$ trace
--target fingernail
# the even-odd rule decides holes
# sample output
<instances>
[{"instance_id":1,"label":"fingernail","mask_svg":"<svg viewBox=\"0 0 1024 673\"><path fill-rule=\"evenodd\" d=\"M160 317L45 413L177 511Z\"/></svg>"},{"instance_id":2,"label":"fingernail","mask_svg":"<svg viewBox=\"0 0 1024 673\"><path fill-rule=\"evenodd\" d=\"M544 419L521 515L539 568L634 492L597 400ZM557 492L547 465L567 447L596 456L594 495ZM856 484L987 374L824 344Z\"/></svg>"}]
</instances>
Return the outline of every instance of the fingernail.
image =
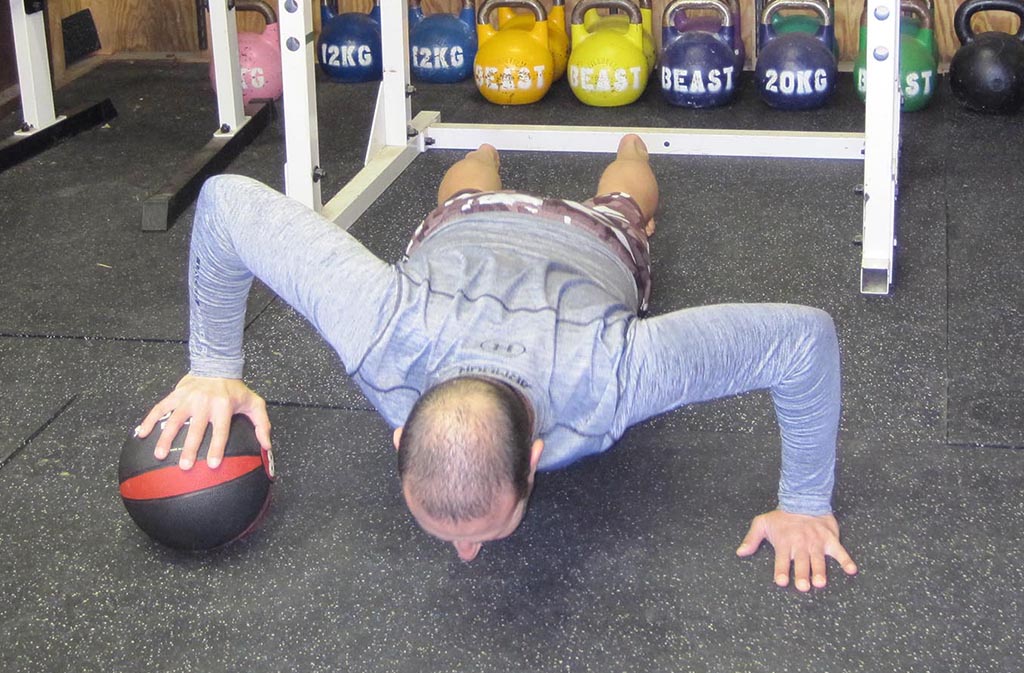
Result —
<instances>
[{"instance_id":1,"label":"fingernail","mask_svg":"<svg viewBox=\"0 0 1024 673\"><path fill-rule=\"evenodd\" d=\"M787 582L788 578L785 574L776 575L775 582L781 586L784 586Z\"/></svg>"},{"instance_id":2,"label":"fingernail","mask_svg":"<svg viewBox=\"0 0 1024 673\"><path fill-rule=\"evenodd\" d=\"M218 467L222 459L215 457L208 457L207 462L208 466L212 469L214 469Z\"/></svg>"},{"instance_id":3,"label":"fingernail","mask_svg":"<svg viewBox=\"0 0 1024 673\"><path fill-rule=\"evenodd\" d=\"M809 581L801 579L797 581L797 587L799 591L805 591L809 590L810 586Z\"/></svg>"},{"instance_id":4,"label":"fingernail","mask_svg":"<svg viewBox=\"0 0 1024 673\"><path fill-rule=\"evenodd\" d=\"M186 458L182 458L179 463L180 469L187 470L191 468L193 464L191 460Z\"/></svg>"},{"instance_id":5,"label":"fingernail","mask_svg":"<svg viewBox=\"0 0 1024 673\"><path fill-rule=\"evenodd\" d=\"M134 435L135 437L139 437L141 433L142 429L142 428L141 424L140 426L136 426L134 429Z\"/></svg>"}]
</instances>

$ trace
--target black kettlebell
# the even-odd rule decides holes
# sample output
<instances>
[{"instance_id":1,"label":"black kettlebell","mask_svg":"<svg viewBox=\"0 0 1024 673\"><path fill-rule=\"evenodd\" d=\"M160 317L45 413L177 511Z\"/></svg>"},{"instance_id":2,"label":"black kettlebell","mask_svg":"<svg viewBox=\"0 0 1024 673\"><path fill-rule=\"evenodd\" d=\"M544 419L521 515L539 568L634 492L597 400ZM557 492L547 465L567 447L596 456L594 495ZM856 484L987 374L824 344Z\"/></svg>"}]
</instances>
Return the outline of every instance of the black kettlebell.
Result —
<instances>
[{"instance_id":1,"label":"black kettlebell","mask_svg":"<svg viewBox=\"0 0 1024 673\"><path fill-rule=\"evenodd\" d=\"M967 0L957 8L954 18L954 29L962 45L953 56L949 69L950 86L955 97L968 109L988 113L1011 113L1017 111L1024 102L1024 0ZM1015 35L996 31L985 32L975 36L971 26L971 18L979 11L1004 10L1017 15L1021 21L1019 29Z\"/></svg>"}]
</instances>

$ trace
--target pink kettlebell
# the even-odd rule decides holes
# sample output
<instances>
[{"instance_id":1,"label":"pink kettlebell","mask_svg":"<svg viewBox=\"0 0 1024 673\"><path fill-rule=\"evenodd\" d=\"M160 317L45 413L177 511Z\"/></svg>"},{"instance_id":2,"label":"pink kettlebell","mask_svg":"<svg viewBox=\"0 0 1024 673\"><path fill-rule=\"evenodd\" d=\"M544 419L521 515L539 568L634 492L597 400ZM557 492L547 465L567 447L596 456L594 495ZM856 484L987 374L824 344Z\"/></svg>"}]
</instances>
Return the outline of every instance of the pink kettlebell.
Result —
<instances>
[{"instance_id":1,"label":"pink kettlebell","mask_svg":"<svg viewBox=\"0 0 1024 673\"><path fill-rule=\"evenodd\" d=\"M266 27L262 33L239 32L238 42L242 92L244 112L248 115L255 113L263 102L280 98L283 92L283 83L280 53L279 30L276 13L272 6L264 0L238 0L235 11L256 11L262 14L266 22ZM211 83L216 86L214 65L211 59L210 72Z\"/></svg>"}]
</instances>

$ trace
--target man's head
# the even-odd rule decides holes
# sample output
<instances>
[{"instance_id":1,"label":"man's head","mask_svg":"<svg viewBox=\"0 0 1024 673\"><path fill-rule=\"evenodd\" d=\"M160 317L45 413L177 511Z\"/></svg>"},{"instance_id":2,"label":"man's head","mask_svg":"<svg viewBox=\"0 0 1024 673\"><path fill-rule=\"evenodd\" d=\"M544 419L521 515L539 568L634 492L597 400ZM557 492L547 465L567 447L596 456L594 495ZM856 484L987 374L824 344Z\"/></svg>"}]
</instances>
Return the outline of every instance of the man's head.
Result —
<instances>
[{"instance_id":1,"label":"man's head","mask_svg":"<svg viewBox=\"0 0 1024 673\"><path fill-rule=\"evenodd\" d=\"M395 431L394 439L398 454L398 469L406 502L420 526L435 537L452 542L463 560L473 560L483 542L504 538L513 532L523 517L543 443L533 439L532 419L526 401L509 385L483 378L459 377L430 388L415 404L404 426Z\"/></svg>"}]
</instances>

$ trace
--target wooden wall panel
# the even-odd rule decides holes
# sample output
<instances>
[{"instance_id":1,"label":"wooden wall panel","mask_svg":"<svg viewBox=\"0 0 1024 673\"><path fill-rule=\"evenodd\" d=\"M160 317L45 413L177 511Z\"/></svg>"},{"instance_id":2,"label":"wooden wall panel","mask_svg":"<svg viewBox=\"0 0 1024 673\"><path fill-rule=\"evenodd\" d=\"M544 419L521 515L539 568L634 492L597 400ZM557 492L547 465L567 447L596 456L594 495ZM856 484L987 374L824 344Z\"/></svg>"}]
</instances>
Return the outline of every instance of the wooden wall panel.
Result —
<instances>
[{"instance_id":1,"label":"wooden wall panel","mask_svg":"<svg viewBox=\"0 0 1024 673\"><path fill-rule=\"evenodd\" d=\"M53 0L50 4L50 28L59 31L60 19L84 8L89 8L93 13L105 52L177 52L197 50L195 0ZM863 0L834 0L836 5L836 30L841 49L841 60L852 61L857 52L860 15L863 9ZM936 0L936 35L943 61L948 61L959 44L952 30L952 16L960 0ZM1016 31L1016 16L1001 12L988 12L975 18L975 32L987 30ZM751 54L755 25L753 0L741 0L744 39ZM426 13L441 11L455 12L461 5L461 0L422 0ZM240 30L262 31L263 20L257 13L245 12L238 14ZM340 10L367 12L372 6L372 0L340 0ZM668 0L654 0L655 23L657 28ZM314 29L319 30L319 11L314 15ZM570 12L577 0L567 0L567 8ZM551 7L551 0L542 0L546 6ZM54 53L60 48L55 43Z\"/></svg>"},{"instance_id":2,"label":"wooden wall panel","mask_svg":"<svg viewBox=\"0 0 1024 673\"><path fill-rule=\"evenodd\" d=\"M13 30L10 18L10 0L0 0L0 92L18 82L18 78L13 39Z\"/></svg>"},{"instance_id":3,"label":"wooden wall panel","mask_svg":"<svg viewBox=\"0 0 1024 673\"><path fill-rule=\"evenodd\" d=\"M864 0L834 0L836 11L836 33L841 49L841 60L854 61L858 47L860 19L864 4ZM952 28L952 17L961 0L936 0L936 38L940 47L941 58L947 62L959 45ZM987 12L974 18L974 28L977 33L989 30L1016 31L1017 19L1014 15L1003 12ZM755 31L754 4L752 0L741 0L743 32L748 54L752 54ZM425 12L442 11L455 12L461 5L461 0L422 0ZM372 4L372 0L341 0L347 11L368 11ZM667 0L654 0L653 4L656 29L660 24ZM566 0L567 14L578 0ZM551 0L541 0L547 8L551 6ZM660 43L660 35L655 35L656 40Z\"/></svg>"},{"instance_id":4,"label":"wooden wall panel","mask_svg":"<svg viewBox=\"0 0 1024 673\"><path fill-rule=\"evenodd\" d=\"M195 5L193 0L163 0L156 2L149 0L61 0L64 17L82 9L89 8L96 24L104 53L135 52L174 52L193 51L198 49Z\"/></svg>"}]
</instances>

